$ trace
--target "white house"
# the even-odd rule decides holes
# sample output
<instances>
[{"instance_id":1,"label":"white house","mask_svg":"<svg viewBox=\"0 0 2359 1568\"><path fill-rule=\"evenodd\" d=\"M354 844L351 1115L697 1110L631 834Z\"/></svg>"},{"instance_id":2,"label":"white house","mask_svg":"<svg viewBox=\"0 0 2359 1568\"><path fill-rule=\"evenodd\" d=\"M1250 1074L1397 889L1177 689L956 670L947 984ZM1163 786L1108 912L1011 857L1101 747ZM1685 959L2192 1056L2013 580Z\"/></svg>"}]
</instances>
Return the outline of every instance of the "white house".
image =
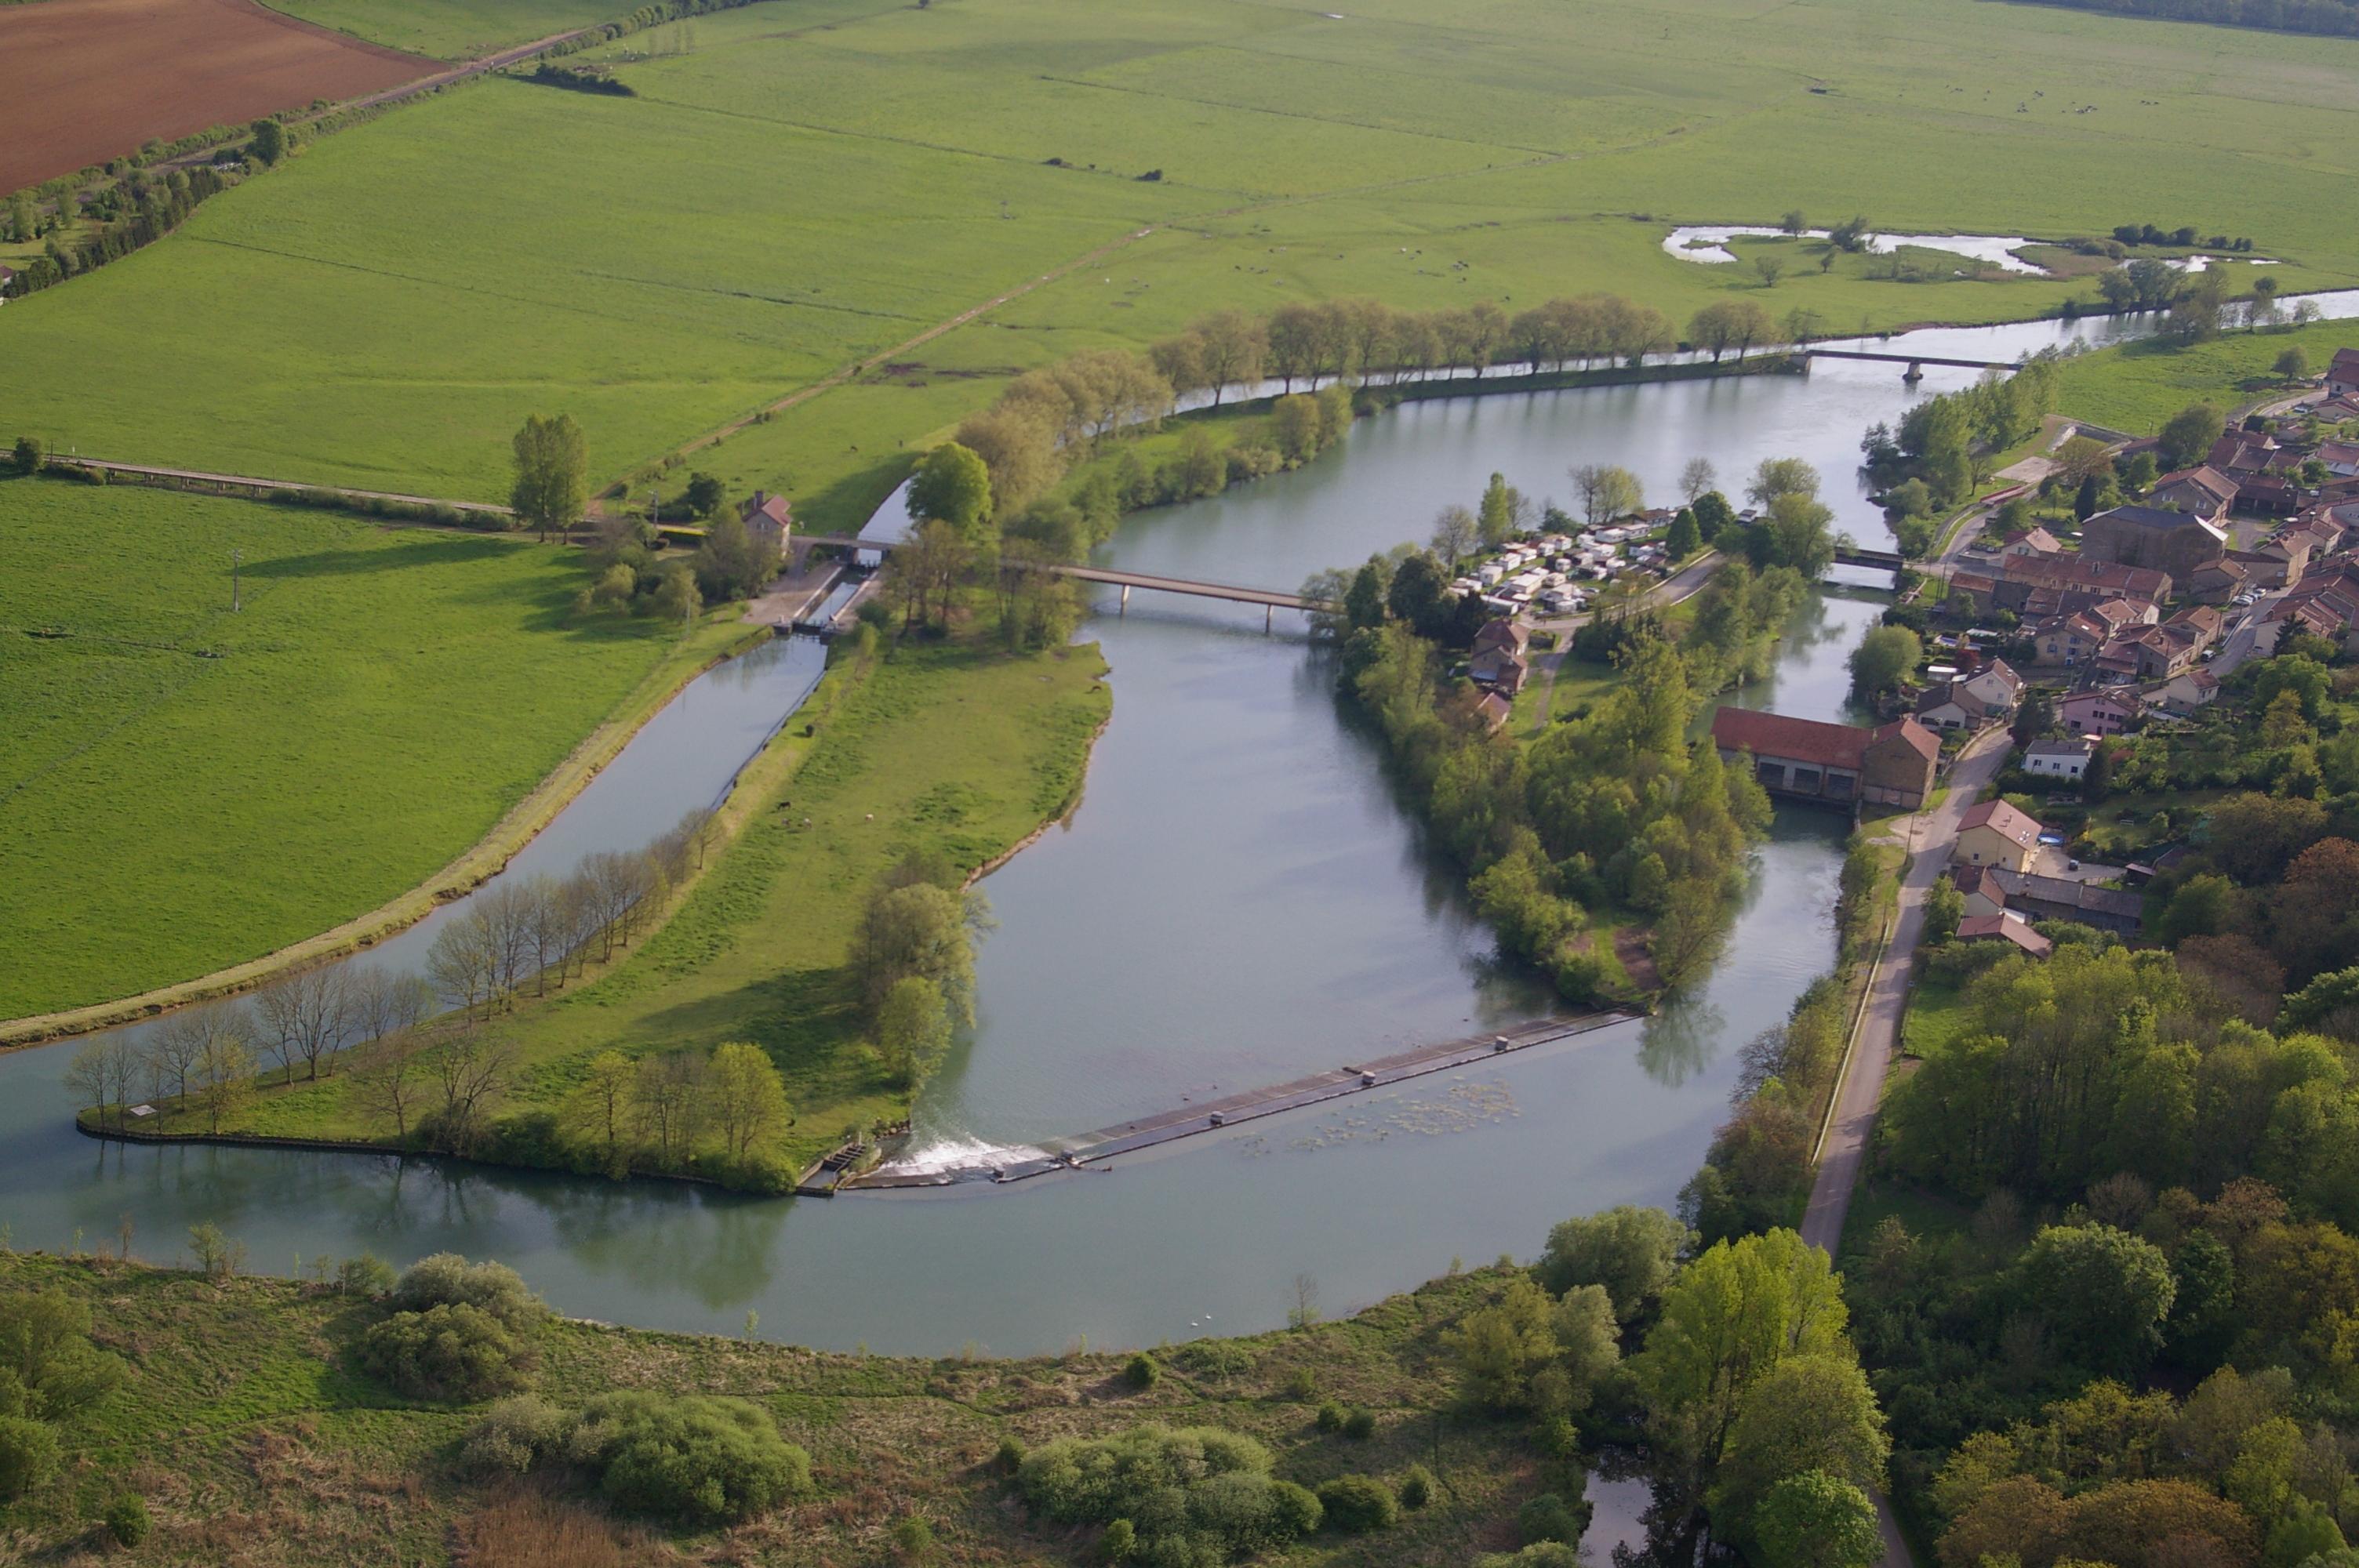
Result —
<instances>
[{"instance_id":1,"label":"white house","mask_svg":"<svg viewBox=\"0 0 2359 1568\"><path fill-rule=\"evenodd\" d=\"M2025 750L2024 771L2032 776L2059 779L2077 783L2082 779L2094 752L2094 744L2085 737L2072 740L2046 740L2035 741Z\"/></svg>"}]
</instances>

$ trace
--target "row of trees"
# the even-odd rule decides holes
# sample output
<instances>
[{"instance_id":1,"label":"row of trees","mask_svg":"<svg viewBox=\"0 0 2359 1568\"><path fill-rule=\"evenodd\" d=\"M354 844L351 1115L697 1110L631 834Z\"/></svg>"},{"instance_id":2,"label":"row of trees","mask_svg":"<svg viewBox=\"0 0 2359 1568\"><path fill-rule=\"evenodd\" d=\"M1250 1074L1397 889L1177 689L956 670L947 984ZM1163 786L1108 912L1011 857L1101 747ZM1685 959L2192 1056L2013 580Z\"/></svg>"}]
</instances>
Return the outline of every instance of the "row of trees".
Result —
<instances>
[{"instance_id":1,"label":"row of trees","mask_svg":"<svg viewBox=\"0 0 2359 1568\"><path fill-rule=\"evenodd\" d=\"M138 168L127 168L117 181L102 189L88 203L84 214L99 222L97 232L76 241L60 231L74 210L77 198L71 190L60 195L59 217L46 224L37 218L31 203L21 191L11 201L8 227L20 243L47 233L43 253L22 265L10 290L18 297L42 290L94 269L152 243L177 229L198 205L234 183L234 178L205 165L157 176Z\"/></svg>"}]
</instances>

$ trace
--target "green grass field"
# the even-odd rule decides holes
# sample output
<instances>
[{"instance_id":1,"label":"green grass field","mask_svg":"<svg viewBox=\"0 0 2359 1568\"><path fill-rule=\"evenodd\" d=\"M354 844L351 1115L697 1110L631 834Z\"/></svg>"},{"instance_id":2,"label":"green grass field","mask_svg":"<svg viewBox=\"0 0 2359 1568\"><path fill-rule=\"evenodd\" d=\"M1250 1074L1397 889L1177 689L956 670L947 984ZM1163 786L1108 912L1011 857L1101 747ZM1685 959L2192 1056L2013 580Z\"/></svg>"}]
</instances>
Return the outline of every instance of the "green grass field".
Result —
<instances>
[{"instance_id":1,"label":"green grass field","mask_svg":"<svg viewBox=\"0 0 2359 1568\"><path fill-rule=\"evenodd\" d=\"M1440 1331L1499 1295L1508 1275L1494 1269L1455 1274L1318 1327L1162 1349L1158 1384L1143 1392L1123 1379L1126 1347L1016 1360L822 1354L754 1339L668 1334L555 1319L534 1330L538 1393L563 1406L618 1389L735 1396L759 1403L811 1458L813 1494L742 1527L674 1530L609 1513L588 1486L560 1486L554 1512L528 1514L537 1549L471 1553L459 1543L513 1503L515 1487L457 1464L457 1447L484 1407L414 1402L367 1378L355 1364L356 1341L383 1311L366 1301L279 1280L197 1274L0 1250L0 1293L60 1289L92 1310L94 1340L130 1364L124 1388L60 1424L63 1473L0 1512L17 1560L236 1563L259 1568L337 1563L1079 1563L1096 1531L1028 1524L995 1453L1006 1436L1029 1446L1063 1435L1104 1436L1147 1422L1224 1427L1268 1444L1279 1476L1311 1487L1347 1472L1397 1480L1415 1462L1438 1474L1432 1503L1375 1537L1330 1530L1303 1540L1281 1558L1302 1568L1364 1568L1379 1563L1464 1563L1484 1550L1514 1550L1516 1508L1562 1476L1517 1423L1466 1413ZM144 1497L156 1530L137 1551L98 1545L97 1513L126 1490ZM1364 1440L1315 1429L1318 1400L1374 1412L1376 1430ZM938 1546L921 1558L890 1552L886 1530L913 1513L930 1520ZM170 1260L183 1238L140 1236L133 1254Z\"/></svg>"},{"instance_id":2,"label":"green grass field","mask_svg":"<svg viewBox=\"0 0 2359 1568\"><path fill-rule=\"evenodd\" d=\"M743 830L661 930L604 976L549 1002L527 1004L498 1027L516 1041L521 1070L502 1113L551 1109L578 1083L588 1058L611 1046L631 1055L751 1039L767 1049L782 1072L798 1122L782 1149L796 1162L823 1153L847 1127L906 1116L909 1099L861 1045L856 984L843 966L855 917L879 875L910 849L930 846L970 870L1003 854L1062 810L1079 789L1092 741L1112 701L1093 644L1012 658L965 638L944 644L909 643L867 669L840 663L806 711L821 715L813 740L793 726L747 773L733 804ZM236 1130L277 1135L391 1140L394 1128L373 1119L342 1077L263 1095L239 1119Z\"/></svg>"},{"instance_id":3,"label":"green grass field","mask_svg":"<svg viewBox=\"0 0 2359 1568\"><path fill-rule=\"evenodd\" d=\"M584 579L579 555L518 541L377 527L331 515L147 490L19 479L0 482L0 534L10 567L0 574L0 919L10 957L0 968L0 1021L129 994L258 956L378 906L431 876L483 837L600 723L635 697L646 703L744 630L718 613L689 638L641 622L569 623L568 603ZM232 549L242 551L242 612L230 613Z\"/></svg>"},{"instance_id":4,"label":"green grass field","mask_svg":"<svg viewBox=\"0 0 2359 1568\"><path fill-rule=\"evenodd\" d=\"M1768 221L1797 206L1822 223L1859 211L1893 228L2070 235L2150 219L2254 236L2287 289L2359 279L2359 240L2322 198L2359 167L2358 43L1933 0L1824 0L1764 12L1727 0L1644 10L1533 0L1385 1L1340 18L1260 4L958 0L923 9L867 0L775 0L624 39L606 51L638 97L613 100L499 81L444 95L326 139L287 168L207 205L174 240L8 308L17 423L82 451L480 497L499 493L506 437L529 411L570 410L589 431L594 468L610 476L1019 287L1032 291L726 443L699 466L788 490L811 515L842 524L898 478L909 450L989 398L1007 373L1082 346L1147 341L1210 308L1363 292L1419 308L1612 288L1684 317L1734 289L1839 328L2030 316L2090 289L2086 279L1902 283L1801 265L1770 290L1751 271L1675 260L1659 244L1672 222ZM467 28L471 12L408 0L386 26ZM170 342L170 374L131 374ZM1112 244L1116 251L1044 285L1043 276Z\"/></svg>"},{"instance_id":5,"label":"green grass field","mask_svg":"<svg viewBox=\"0 0 2359 1568\"><path fill-rule=\"evenodd\" d=\"M2322 372L2337 348L2359 346L2359 322L2328 320L2290 331L2232 332L2208 342L2182 349L2152 340L2078 357L2062 367L2059 406L2063 413L2132 434L2151 434L2190 404L2207 400L2228 411L2251 403L2291 395L2301 389L2288 384L2270 368L2289 345L2301 347L2314 374Z\"/></svg>"},{"instance_id":6,"label":"green grass field","mask_svg":"<svg viewBox=\"0 0 2359 1568\"><path fill-rule=\"evenodd\" d=\"M632 8L614 0L274 0L273 9L382 45L431 58L453 60L471 59L506 46L534 40L617 18Z\"/></svg>"}]
</instances>

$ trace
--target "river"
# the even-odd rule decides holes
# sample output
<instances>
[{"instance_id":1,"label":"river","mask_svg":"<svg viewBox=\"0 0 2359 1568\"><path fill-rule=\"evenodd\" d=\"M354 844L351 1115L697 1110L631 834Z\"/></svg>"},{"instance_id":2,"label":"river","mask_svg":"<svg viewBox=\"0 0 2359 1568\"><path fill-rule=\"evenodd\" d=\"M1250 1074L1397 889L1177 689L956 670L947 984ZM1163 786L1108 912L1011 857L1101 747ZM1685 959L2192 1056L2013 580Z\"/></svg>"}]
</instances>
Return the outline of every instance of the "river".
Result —
<instances>
[{"instance_id":1,"label":"river","mask_svg":"<svg viewBox=\"0 0 2359 1568\"><path fill-rule=\"evenodd\" d=\"M60 1077L71 1042L0 1056L0 1221L17 1248L109 1244L127 1217L140 1254L171 1260L196 1222L221 1225L264 1271L369 1250L397 1263L442 1249L508 1260L565 1313L665 1328L741 1332L750 1312L766 1337L842 1349L1020 1354L1256 1330L1280 1324L1304 1275L1334 1314L1466 1261L1534 1252L1553 1220L1623 1201L1669 1202L1725 1112L1738 1043L1775 1022L1832 955L1831 912L1844 824L1829 815L1781 810L1725 953L1698 991L1655 1019L1593 1033L1575 1044L1201 1138L1098 1172L935 1195L784 1201L364 1155L98 1143L77 1134ZM1259 613L1135 594L1127 616L1097 613L1081 633L1104 644L1116 700L1077 815L987 881L1001 925L979 959L981 1023L919 1100L920 1141L946 1147L1015 1143L1085 1129L1197 1092L1230 1091L1545 1009L1535 986L1493 963L1489 942L1393 799L1371 746L1338 718L1325 661L1294 628L1264 636ZM1103 558L1138 569L1280 586L1426 533L1437 507L1473 501L1492 470L1536 495L1568 494L1568 465L1611 460L1634 469L1659 500L1688 457L1710 455L1732 488L1760 457L1801 455L1820 467L1841 524L1864 543L1886 537L1852 473L1861 429L1972 373L1935 371L1913 391L1891 366L1822 362L1810 373L1419 402L1363 422L1336 454L1219 499L1131 518ZM592 849L636 846L716 794L816 677L813 645L778 643L701 677L516 861L558 872ZM1818 718L1842 714L1844 656L1879 602L1836 590L1814 596L1783 643L1775 676L1738 700ZM2077 329L2042 323L1906 339L1925 351L2006 360ZM431 925L384 944L358 962L416 963Z\"/></svg>"}]
</instances>

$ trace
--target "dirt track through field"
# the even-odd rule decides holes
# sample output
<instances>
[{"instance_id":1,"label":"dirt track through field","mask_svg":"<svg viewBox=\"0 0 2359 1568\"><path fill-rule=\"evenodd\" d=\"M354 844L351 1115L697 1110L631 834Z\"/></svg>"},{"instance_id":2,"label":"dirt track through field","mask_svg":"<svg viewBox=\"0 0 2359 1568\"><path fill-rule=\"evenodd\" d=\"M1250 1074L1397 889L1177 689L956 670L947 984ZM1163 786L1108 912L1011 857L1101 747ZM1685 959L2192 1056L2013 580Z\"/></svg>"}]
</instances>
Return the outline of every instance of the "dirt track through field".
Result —
<instances>
[{"instance_id":1,"label":"dirt track through field","mask_svg":"<svg viewBox=\"0 0 2359 1568\"><path fill-rule=\"evenodd\" d=\"M136 150L143 144L309 105L315 99L343 100L405 83L442 69L433 62L323 29L246 0L39 0L0 6L0 194Z\"/></svg>"}]
</instances>

